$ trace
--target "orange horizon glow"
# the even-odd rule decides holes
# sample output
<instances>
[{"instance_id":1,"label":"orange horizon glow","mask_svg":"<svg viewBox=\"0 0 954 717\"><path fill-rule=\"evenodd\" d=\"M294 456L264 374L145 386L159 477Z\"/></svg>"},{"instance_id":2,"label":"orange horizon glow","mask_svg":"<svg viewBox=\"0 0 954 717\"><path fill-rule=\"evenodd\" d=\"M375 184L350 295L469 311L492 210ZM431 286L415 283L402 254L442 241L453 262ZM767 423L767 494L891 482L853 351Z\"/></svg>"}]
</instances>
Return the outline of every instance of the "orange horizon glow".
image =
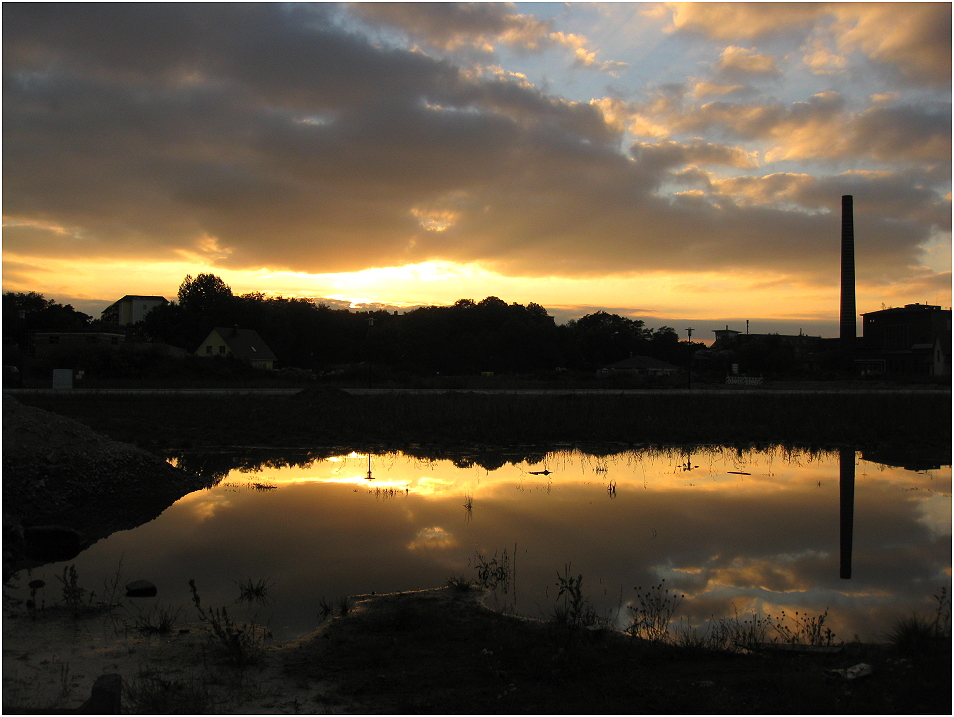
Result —
<instances>
[{"instance_id":1,"label":"orange horizon glow","mask_svg":"<svg viewBox=\"0 0 954 717\"><path fill-rule=\"evenodd\" d=\"M538 304L549 310L583 315L600 309L663 321L683 317L716 323L751 316L764 320L837 325L839 289L835 272L829 285L808 284L796 278L762 271L728 276L723 273L657 273L635 276L617 275L584 278L504 276L475 263L431 262L350 272L319 274L265 269L235 270L190 262L160 262L146 266L130 261L84 261L48 260L42 270L22 271L4 280L4 291L35 291L98 318L99 310L125 295L159 295L175 301L178 286L187 274L211 273L222 278L236 296L257 291L269 296L346 302L350 309L373 308L375 304L401 309L425 305L447 306L463 298L478 300L494 295L509 303ZM951 307L951 291L929 293L912 286L907 292L896 286L870 285L859 279L856 296L859 313L907 303L926 303Z\"/></svg>"}]
</instances>

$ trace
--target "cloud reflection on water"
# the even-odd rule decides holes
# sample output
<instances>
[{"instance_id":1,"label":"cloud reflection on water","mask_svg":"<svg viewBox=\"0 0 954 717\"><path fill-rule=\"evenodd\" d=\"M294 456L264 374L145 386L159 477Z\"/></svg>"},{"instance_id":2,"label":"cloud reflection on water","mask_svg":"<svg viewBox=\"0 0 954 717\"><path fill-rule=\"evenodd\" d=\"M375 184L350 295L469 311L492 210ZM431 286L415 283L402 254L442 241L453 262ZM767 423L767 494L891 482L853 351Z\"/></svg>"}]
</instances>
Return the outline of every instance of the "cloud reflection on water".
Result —
<instances>
[{"instance_id":1,"label":"cloud reflection on water","mask_svg":"<svg viewBox=\"0 0 954 717\"><path fill-rule=\"evenodd\" d=\"M215 487L183 497L155 521L100 542L76 560L81 574L101 568L107 574L123 554L125 567L183 594L188 577L197 577L207 603L226 602L237 579L267 576L274 581L274 631L284 635L313 628L317 600L324 596L417 589L442 585L453 575L475 576L473 556L509 549L516 564L517 608L528 615L545 616L554 605L556 576L569 563L584 579L584 591L601 614L624 607L635 599L634 587L660 583L686 596L677 616L697 626L713 616L830 611L829 624L840 638L876 637L890 618L930 609L930 594L951 583L951 467L917 472L857 459L851 581L839 578L839 454L791 452L776 449L739 453L733 449L705 448L691 452L659 450L598 456L566 450L511 462L491 461L492 470L465 456L450 460L428 460L397 453L370 456L374 480L367 481L368 455L353 453L255 471L247 461ZM276 486L276 490L252 490L256 482Z\"/></svg>"}]
</instances>

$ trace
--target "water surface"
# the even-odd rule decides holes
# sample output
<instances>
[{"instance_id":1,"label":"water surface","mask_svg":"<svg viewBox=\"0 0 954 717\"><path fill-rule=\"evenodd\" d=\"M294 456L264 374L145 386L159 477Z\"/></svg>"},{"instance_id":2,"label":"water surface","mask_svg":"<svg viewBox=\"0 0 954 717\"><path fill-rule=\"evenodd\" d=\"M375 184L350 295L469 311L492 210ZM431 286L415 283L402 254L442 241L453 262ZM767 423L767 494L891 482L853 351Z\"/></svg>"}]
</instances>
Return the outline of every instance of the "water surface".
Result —
<instances>
[{"instance_id":1,"label":"water surface","mask_svg":"<svg viewBox=\"0 0 954 717\"><path fill-rule=\"evenodd\" d=\"M218 485L183 497L152 522L99 541L73 560L83 586L97 590L120 567L126 580L145 578L159 585L161 604L189 604L188 580L194 577L205 605L231 605L241 580L268 578L270 603L245 609L283 638L305 633L316 626L319 602L347 595L423 589L443 585L452 576L476 577L476 563L506 556L515 578L509 592L496 598L528 616L548 617L557 602L557 574L583 575L583 591L596 611L626 625L637 587L662 586L686 596L675 617L682 624L700 625L712 617L828 612L828 623L839 639L877 639L896 617L933 610L933 594L951 585L951 466L911 469L877 463L853 452L793 452L777 448L755 451L702 447L693 449L631 451L599 456L568 450L532 455L478 455L429 460L398 452L381 455L345 453L295 465L256 466L254 459L230 460L230 456L183 456L178 461L219 475ZM53 598L65 563L35 569L19 581L43 577Z\"/></svg>"}]
</instances>

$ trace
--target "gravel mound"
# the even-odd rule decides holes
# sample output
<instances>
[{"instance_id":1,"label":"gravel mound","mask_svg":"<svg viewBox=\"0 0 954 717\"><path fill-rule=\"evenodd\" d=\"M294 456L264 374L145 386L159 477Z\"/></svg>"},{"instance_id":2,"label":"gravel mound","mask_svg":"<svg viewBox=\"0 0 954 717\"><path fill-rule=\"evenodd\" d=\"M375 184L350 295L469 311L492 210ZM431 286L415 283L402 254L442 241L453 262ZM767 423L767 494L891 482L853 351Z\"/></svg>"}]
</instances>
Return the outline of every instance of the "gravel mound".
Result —
<instances>
[{"instance_id":1,"label":"gravel mound","mask_svg":"<svg viewBox=\"0 0 954 717\"><path fill-rule=\"evenodd\" d=\"M3 395L3 510L5 567L9 567L8 559L17 560L17 538L25 528L42 525L66 526L79 531L87 545L118 530L133 528L154 518L181 496L206 486L207 481L179 469L155 455L131 445L111 440L72 419L21 404L9 395Z\"/></svg>"}]
</instances>

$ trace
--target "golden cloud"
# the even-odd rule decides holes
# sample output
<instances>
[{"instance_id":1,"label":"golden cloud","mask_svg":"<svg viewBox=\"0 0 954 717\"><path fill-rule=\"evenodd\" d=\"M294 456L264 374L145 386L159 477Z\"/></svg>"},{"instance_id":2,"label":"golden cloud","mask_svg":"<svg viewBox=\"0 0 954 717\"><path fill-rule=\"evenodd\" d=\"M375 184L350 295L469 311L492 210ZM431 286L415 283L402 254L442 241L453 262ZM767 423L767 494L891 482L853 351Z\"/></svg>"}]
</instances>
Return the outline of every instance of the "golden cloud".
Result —
<instances>
[{"instance_id":1,"label":"golden cloud","mask_svg":"<svg viewBox=\"0 0 954 717\"><path fill-rule=\"evenodd\" d=\"M840 3L831 7L838 19L834 29L839 47L845 50L860 50L876 61L894 67L909 80L920 81L950 87L951 77L951 34L952 16L950 3L915 3L880 2L876 3Z\"/></svg>"},{"instance_id":2,"label":"golden cloud","mask_svg":"<svg viewBox=\"0 0 954 717\"><path fill-rule=\"evenodd\" d=\"M717 70L720 74L729 75L770 75L777 74L778 70L774 57L768 54L760 53L755 50L730 45L724 49L720 56Z\"/></svg>"},{"instance_id":3,"label":"golden cloud","mask_svg":"<svg viewBox=\"0 0 954 717\"><path fill-rule=\"evenodd\" d=\"M667 32L687 32L703 34L716 39L729 40L736 38L757 38L798 27L810 27L825 10L812 3L773 3L768 7L761 3L689 2L670 2L664 4L671 14L671 24L666 28Z\"/></svg>"},{"instance_id":4,"label":"golden cloud","mask_svg":"<svg viewBox=\"0 0 954 717\"><path fill-rule=\"evenodd\" d=\"M951 83L951 7L949 3L858 2L853 3L665 3L671 19L665 31L698 34L717 40L756 39L797 32L810 36L810 50L806 52L806 60L813 71L830 72L843 63L839 56L846 52L859 51L875 62L892 69L908 81L943 87Z\"/></svg>"},{"instance_id":5,"label":"golden cloud","mask_svg":"<svg viewBox=\"0 0 954 717\"><path fill-rule=\"evenodd\" d=\"M733 84L729 85L703 81L699 81L692 87L691 94L695 97L701 99L714 96L724 96L739 92L745 89L744 85Z\"/></svg>"}]
</instances>

